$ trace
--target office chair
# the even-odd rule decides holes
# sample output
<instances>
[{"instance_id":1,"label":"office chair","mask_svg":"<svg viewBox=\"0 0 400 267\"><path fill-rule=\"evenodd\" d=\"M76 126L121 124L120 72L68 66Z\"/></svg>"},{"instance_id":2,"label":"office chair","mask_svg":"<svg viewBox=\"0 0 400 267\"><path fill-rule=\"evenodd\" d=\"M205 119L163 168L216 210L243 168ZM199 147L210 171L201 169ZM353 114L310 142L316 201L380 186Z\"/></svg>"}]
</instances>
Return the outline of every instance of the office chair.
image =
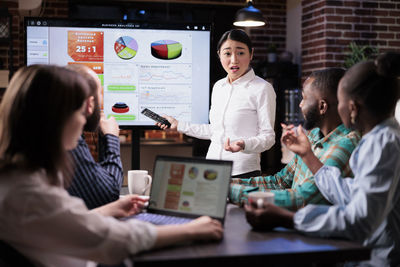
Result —
<instances>
[{"instance_id":1,"label":"office chair","mask_svg":"<svg viewBox=\"0 0 400 267\"><path fill-rule=\"evenodd\" d=\"M34 267L33 263L31 263L28 259L15 249L4 241L0 240L0 266L3 267L10 267L19 266L30 267Z\"/></svg>"}]
</instances>

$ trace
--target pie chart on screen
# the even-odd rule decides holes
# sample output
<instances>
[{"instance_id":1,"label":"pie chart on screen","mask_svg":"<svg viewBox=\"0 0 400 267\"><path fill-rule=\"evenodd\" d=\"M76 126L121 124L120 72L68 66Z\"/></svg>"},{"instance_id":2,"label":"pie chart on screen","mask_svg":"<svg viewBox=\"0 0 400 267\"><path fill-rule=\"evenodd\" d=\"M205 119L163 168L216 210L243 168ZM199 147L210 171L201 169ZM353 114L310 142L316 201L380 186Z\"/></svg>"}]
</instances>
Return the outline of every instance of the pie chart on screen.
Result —
<instances>
[{"instance_id":1,"label":"pie chart on screen","mask_svg":"<svg viewBox=\"0 0 400 267\"><path fill-rule=\"evenodd\" d=\"M153 56L159 59L168 60L175 59L181 56L182 52L182 44L176 41L170 40L160 40L151 43L151 52Z\"/></svg>"},{"instance_id":2,"label":"pie chart on screen","mask_svg":"<svg viewBox=\"0 0 400 267\"><path fill-rule=\"evenodd\" d=\"M118 57L122 59L127 60L133 58L136 54L138 50L138 45L135 39L131 37L127 36L123 36L118 38L114 44L114 49Z\"/></svg>"}]
</instances>

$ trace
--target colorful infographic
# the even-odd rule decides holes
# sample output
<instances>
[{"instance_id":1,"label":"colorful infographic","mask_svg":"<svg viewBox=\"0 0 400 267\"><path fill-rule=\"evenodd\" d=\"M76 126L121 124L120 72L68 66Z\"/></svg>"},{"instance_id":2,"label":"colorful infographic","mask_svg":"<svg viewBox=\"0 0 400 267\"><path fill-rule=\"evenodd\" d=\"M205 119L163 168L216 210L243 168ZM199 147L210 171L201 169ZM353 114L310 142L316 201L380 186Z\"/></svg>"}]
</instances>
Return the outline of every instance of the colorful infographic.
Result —
<instances>
[{"instance_id":1,"label":"colorful infographic","mask_svg":"<svg viewBox=\"0 0 400 267\"><path fill-rule=\"evenodd\" d=\"M190 168L188 173L190 178L192 179L196 179L199 171L198 172L198 168L194 167L192 167Z\"/></svg>"},{"instance_id":2,"label":"colorful infographic","mask_svg":"<svg viewBox=\"0 0 400 267\"><path fill-rule=\"evenodd\" d=\"M204 173L204 178L207 180L215 180L217 178L218 174L215 170L206 170Z\"/></svg>"},{"instance_id":3,"label":"colorful infographic","mask_svg":"<svg viewBox=\"0 0 400 267\"><path fill-rule=\"evenodd\" d=\"M92 61L102 62L104 57L104 50L103 46L104 32L100 31L68 31L68 55L75 61L87 61L94 62Z\"/></svg>"},{"instance_id":4,"label":"colorful infographic","mask_svg":"<svg viewBox=\"0 0 400 267\"><path fill-rule=\"evenodd\" d=\"M169 174L170 174L170 178L168 180L168 187L166 194L165 203L164 207L168 209L172 209L177 210L179 206L180 196L181 198L181 192L184 176L185 165L183 164L176 164L172 163L171 166Z\"/></svg>"},{"instance_id":5,"label":"colorful infographic","mask_svg":"<svg viewBox=\"0 0 400 267\"><path fill-rule=\"evenodd\" d=\"M161 59L168 60L175 59L181 56L182 52L182 44L176 41L170 40L161 40L151 43L151 52L154 57Z\"/></svg>"},{"instance_id":6,"label":"colorful infographic","mask_svg":"<svg viewBox=\"0 0 400 267\"><path fill-rule=\"evenodd\" d=\"M112 107L112 111L116 113L125 113L129 111L129 107L126 103L122 102L119 102L115 103Z\"/></svg>"},{"instance_id":7,"label":"colorful infographic","mask_svg":"<svg viewBox=\"0 0 400 267\"><path fill-rule=\"evenodd\" d=\"M119 37L114 44L114 49L118 57L122 58L120 59L128 60L134 57L136 54L138 50L138 45L136 41L136 40L131 37L127 36L122 36L124 37Z\"/></svg>"}]
</instances>

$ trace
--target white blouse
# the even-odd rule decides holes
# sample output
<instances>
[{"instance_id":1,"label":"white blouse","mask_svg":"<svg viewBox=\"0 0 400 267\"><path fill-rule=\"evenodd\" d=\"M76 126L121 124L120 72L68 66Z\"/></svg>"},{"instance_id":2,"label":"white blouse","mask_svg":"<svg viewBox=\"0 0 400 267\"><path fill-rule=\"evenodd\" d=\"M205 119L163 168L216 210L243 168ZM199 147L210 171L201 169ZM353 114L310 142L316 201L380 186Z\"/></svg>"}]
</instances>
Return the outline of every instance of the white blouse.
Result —
<instances>
[{"instance_id":1,"label":"white blouse","mask_svg":"<svg viewBox=\"0 0 400 267\"><path fill-rule=\"evenodd\" d=\"M88 260L108 264L117 264L130 255L153 247L156 239L156 230L153 225L135 220L120 221L114 218L103 216L93 211L89 211L81 199L70 196L63 187L48 185L44 171L33 173L17 171L0 174L0 239L11 245L27 257L38 266L85 266Z\"/></svg>"},{"instance_id":2,"label":"white blouse","mask_svg":"<svg viewBox=\"0 0 400 267\"><path fill-rule=\"evenodd\" d=\"M231 160L234 162L232 174L235 175L253 171L260 170L260 153L272 147L275 142L274 124L275 120L276 102L276 95L271 84L256 75L251 68L247 73L230 84L227 77L218 81L214 86L211 99L211 107L209 116L210 120L210 124L193 124L180 121L178 125L178 131L197 138L204 139L210 139L211 143L206 158L213 159ZM245 150L235 153L224 150L224 143L228 137L232 141L243 139L245 143Z\"/></svg>"}]
</instances>

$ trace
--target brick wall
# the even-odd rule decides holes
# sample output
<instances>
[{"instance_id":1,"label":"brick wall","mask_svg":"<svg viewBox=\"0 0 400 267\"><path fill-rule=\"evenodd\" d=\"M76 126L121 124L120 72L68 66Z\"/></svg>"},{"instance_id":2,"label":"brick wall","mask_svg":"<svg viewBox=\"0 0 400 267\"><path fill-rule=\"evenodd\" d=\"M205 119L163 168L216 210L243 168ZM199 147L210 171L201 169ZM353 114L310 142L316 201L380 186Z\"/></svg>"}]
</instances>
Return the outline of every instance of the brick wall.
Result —
<instances>
[{"instance_id":1,"label":"brick wall","mask_svg":"<svg viewBox=\"0 0 400 267\"><path fill-rule=\"evenodd\" d=\"M255 29L250 30L250 36L252 40L256 53L255 52L254 63L258 61L265 61L267 56L267 51L268 44L275 44L279 53L285 50L286 38L286 0L260 0L254 2L255 7L259 9L267 20L267 27L253 28Z\"/></svg>"},{"instance_id":2,"label":"brick wall","mask_svg":"<svg viewBox=\"0 0 400 267\"><path fill-rule=\"evenodd\" d=\"M268 20L269 26L262 28L254 29L249 32L255 48L256 52L254 60L255 62L266 59L266 48L270 42L278 46L278 51L283 51L285 46L286 0L255 0L255 6L260 9ZM12 32L14 52L13 61L14 70L24 65L24 31L23 18L18 15L18 1L5 0L3 6L8 7L9 13L13 15L13 23ZM68 17L68 0L45 0L43 8L43 17L51 17L64 18ZM233 0L227 1L213 0L207 2L208 4L225 5L230 5L237 6L238 10L246 5L243 0ZM0 59L6 64L8 60L7 56L8 44L0 44ZM186 3L198 4L203 2L196 0L185 0ZM172 0L169 2L178 2L182 3L182 1L176 1Z\"/></svg>"},{"instance_id":3,"label":"brick wall","mask_svg":"<svg viewBox=\"0 0 400 267\"><path fill-rule=\"evenodd\" d=\"M352 40L360 44L366 44L379 47L379 51L394 50L400 50L400 2L392 0L369 1L355 0L338 0L334 1L324 0L303 0L302 5L303 10L302 19L302 71L304 76L317 69L334 66L342 66L345 56L348 51L347 46ZM254 62L266 60L266 47L271 43L276 44L279 52L284 50L286 29L286 0L255 0L255 6L261 10L268 21L268 27L258 28L249 31L256 50ZM24 45L23 18L18 15L18 1L5 0L2 5L8 7L10 12L13 16L13 27L12 31L14 51L13 65L15 70L24 64ZM68 0L47 0L43 10L43 17L68 17ZM243 0L219 1L215 0L206 2L209 3L234 5L239 9L244 6ZM6 65L8 48L6 44L0 44L0 58ZM200 3L196 0L186 0L187 3Z\"/></svg>"},{"instance_id":4,"label":"brick wall","mask_svg":"<svg viewBox=\"0 0 400 267\"><path fill-rule=\"evenodd\" d=\"M14 1L6 0L0 5L8 7L8 12L13 16L12 23L13 54L13 65L15 70L24 65L24 59L25 55L24 46L24 18L18 14L18 1ZM47 17L51 17L64 18L68 16L68 0L45 0L43 6L42 15L40 16ZM4 63L8 62L8 51L9 47L8 44L0 44L0 58Z\"/></svg>"},{"instance_id":5,"label":"brick wall","mask_svg":"<svg viewBox=\"0 0 400 267\"><path fill-rule=\"evenodd\" d=\"M18 2L14 1L9 1L9 0L4 3L5 4L0 5L0 7L6 7L8 8L8 12L12 15L12 35L14 50L13 48L14 56L13 62L14 66L17 59L16 53L18 49L19 43L18 39L19 37L19 32L20 28L19 25L18 6ZM5 43L1 43L0 46L0 62L1 60L5 68L9 69L8 68L10 59L9 56L9 44Z\"/></svg>"},{"instance_id":6,"label":"brick wall","mask_svg":"<svg viewBox=\"0 0 400 267\"><path fill-rule=\"evenodd\" d=\"M286 29L286 0L260 0L255 2L255 6L260 9L268 20L268 27L259 28L248 31L253 42L254 47L256 51L254 59L254 63L266 60L266 49L268 44L272 43L276 45L279 51L283 51L285 47ZM18 10L18 1L6 0L3 5L8 7L9 13L13 15L12 35L13 41L13 66L15 71L20 67L24 65L25 56L24 45L24 18L19 15ZM69 4L68 0L45 0L44 3L41 17L46 17L68 18L68 8ZM223 1L219 0L212 0L205 3L209 5L231 5L239 9L245 6L244 0ZM91 149L92 155L97 159L98 152L96 148L97 141L93 139L93 135L86 133L87 141ZM5 64L9 61L7 57L8 45L0 44L0 58ZM199 4L204 4L204 1L192 0L187 0L186 3ZM182 1L176 1L172 0L169 2L178 2L182 3ZM0 90L0 101L3 92ZM216 36L217 40L220 37Z\"/></svg>"},{"instance_id":7,"label":"brick wall","mask_svg":"<svg viewBox=\"0 0 400 267\"><path fill-rule=\"evenodd\" d=\"M328 1L330 0L304 0L302 4L302 71L303 77L307 76L311 71L327 67L343 66L344 58L349 51L348 44L353 41L361 45L367 45L378 47L379 52L391 50L400 50L400 5L399 1L384 0L369 1L355 0Z\"/></svg>"}]
</instances>

